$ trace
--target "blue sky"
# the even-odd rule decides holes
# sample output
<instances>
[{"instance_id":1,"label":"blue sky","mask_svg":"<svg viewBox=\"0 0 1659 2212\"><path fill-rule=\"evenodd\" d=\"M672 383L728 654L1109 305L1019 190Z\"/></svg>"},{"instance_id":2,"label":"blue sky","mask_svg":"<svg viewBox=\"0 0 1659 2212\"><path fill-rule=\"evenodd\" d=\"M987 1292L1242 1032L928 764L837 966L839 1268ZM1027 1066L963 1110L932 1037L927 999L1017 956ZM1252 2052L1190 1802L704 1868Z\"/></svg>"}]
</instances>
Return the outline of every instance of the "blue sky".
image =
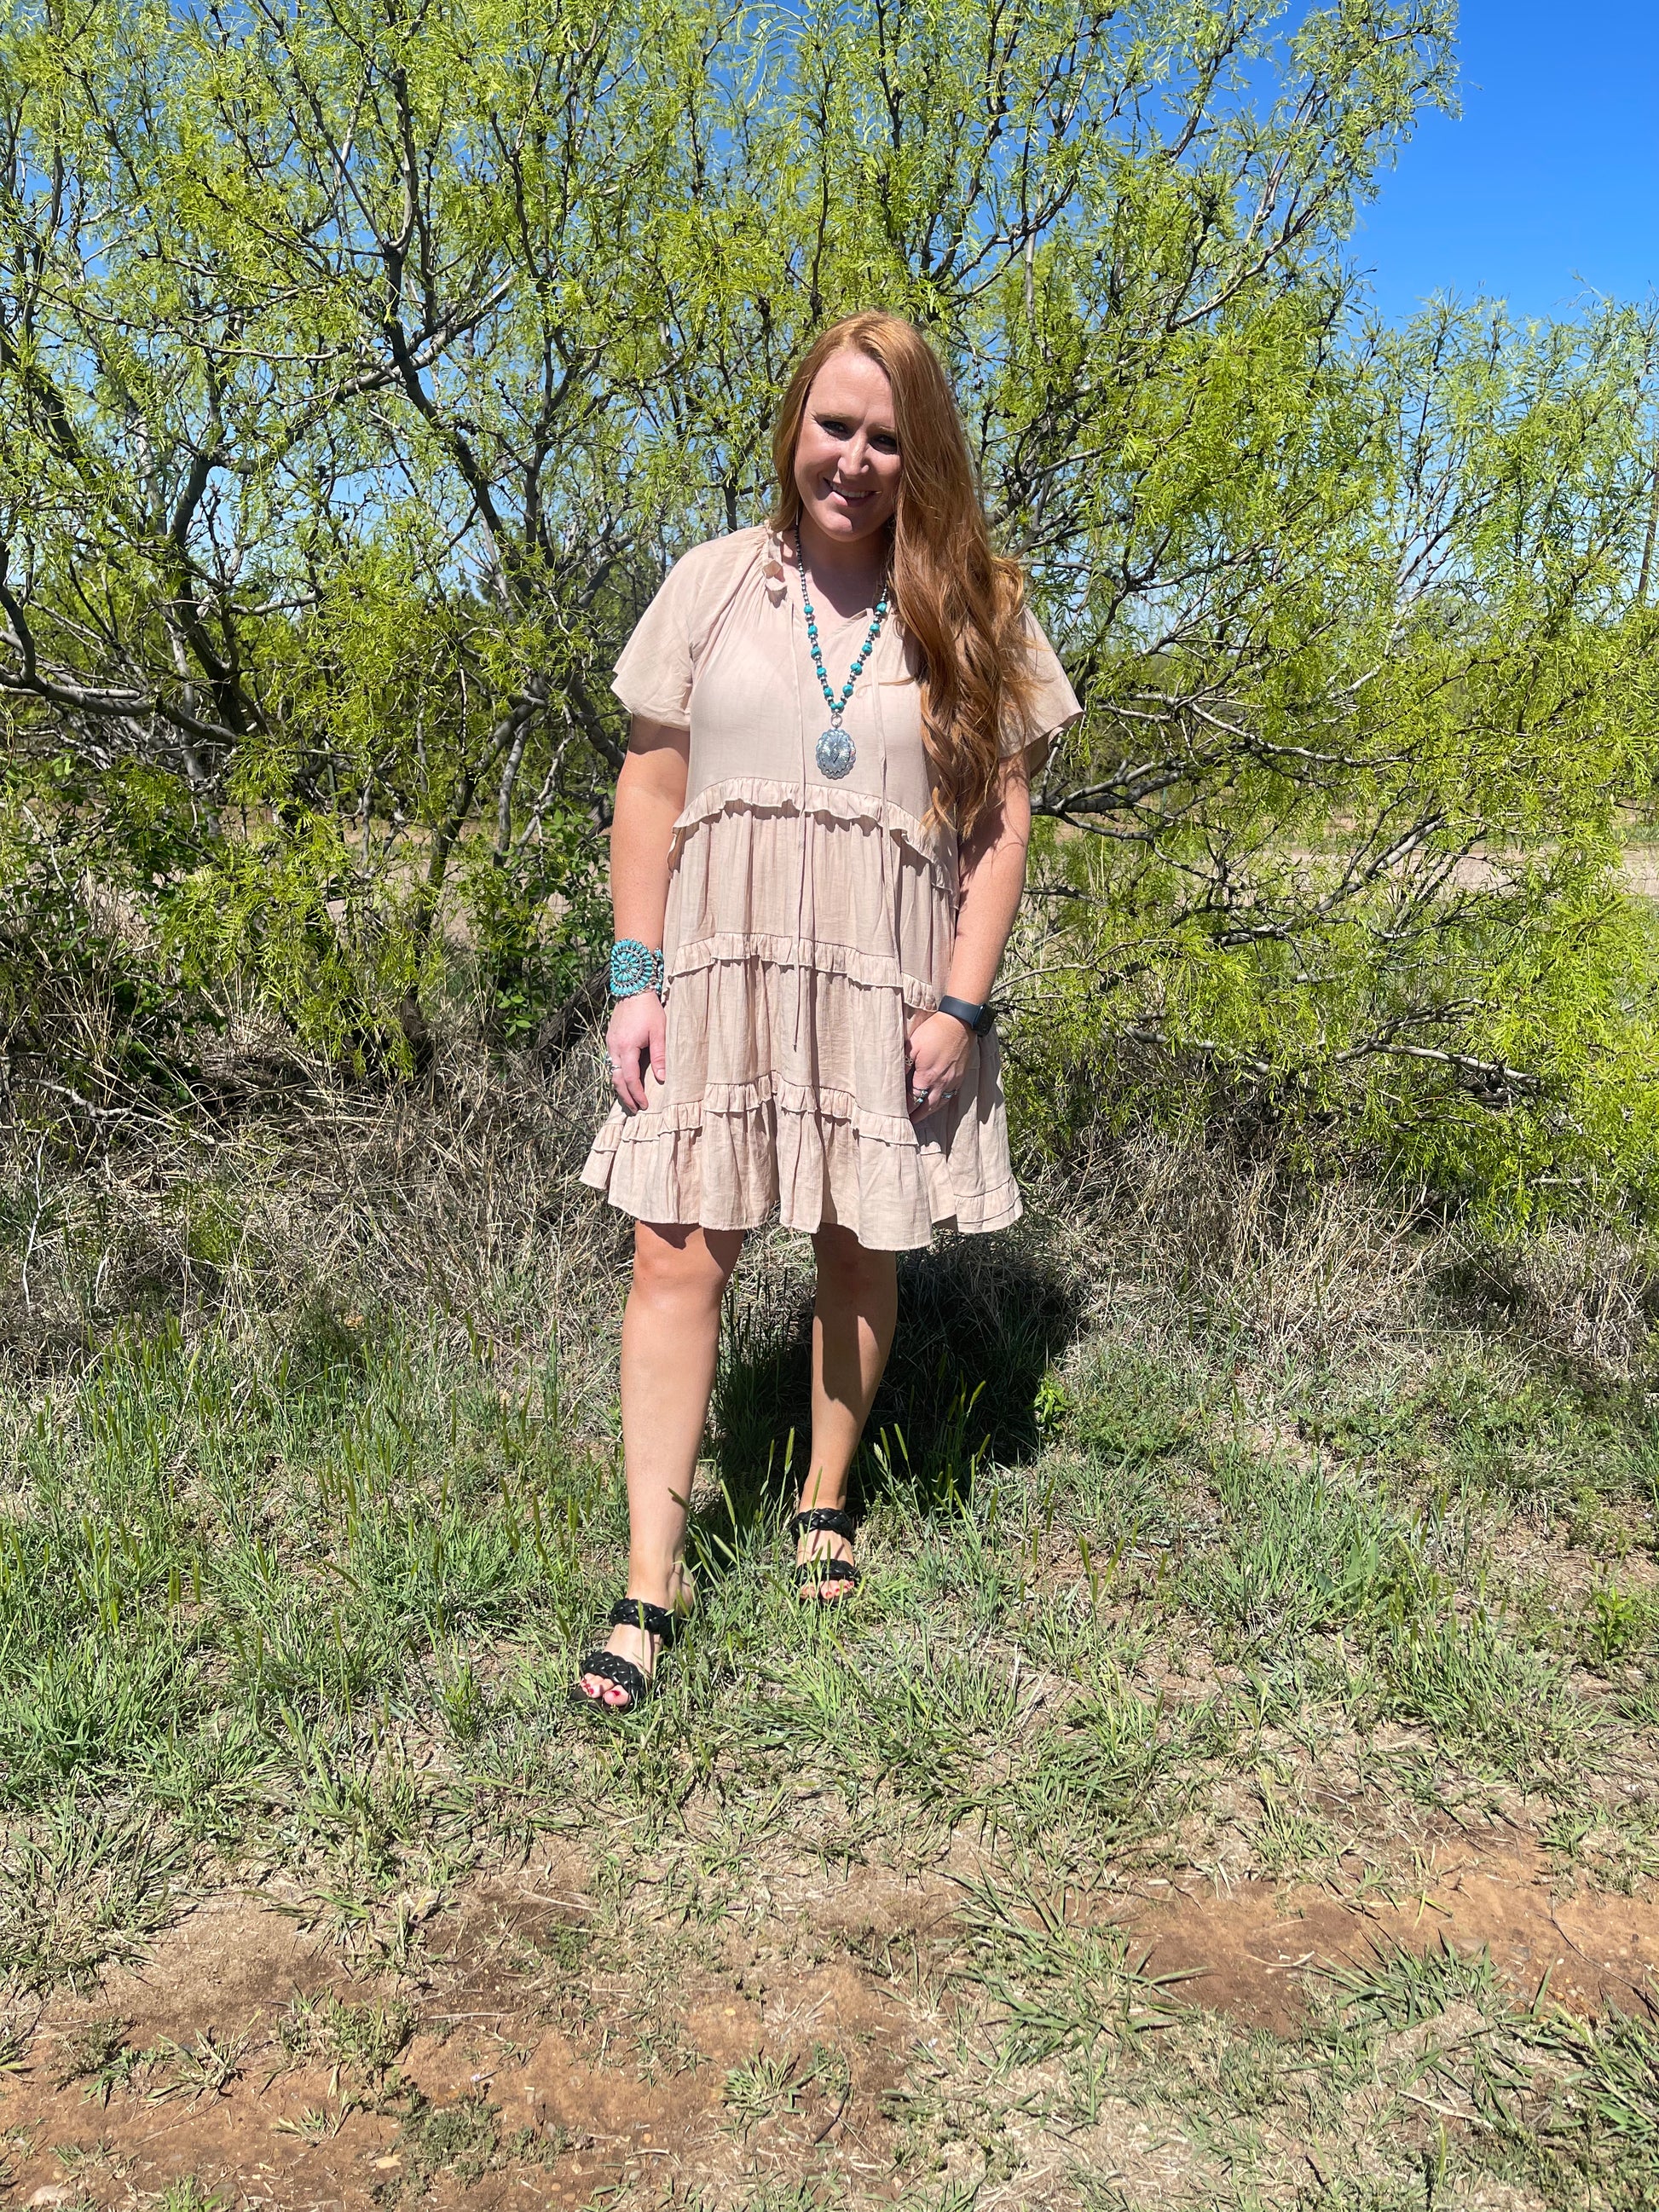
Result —
<instances>
[{"instance_id":1,"label":"blue sky","mask_svg":"<svg viewBox=\"0 0 1659 2212\"><path fill-rule=\"evenodd\" d=\"M1639 301L1659 284L1659 0L1462 0L1459 39L1462 118L1425 117L1354 234L1350 251L1372 276L1377 305L1390 319L1405 316L1433 291L1505 297L1520 314L1543 316L1568 311L1585 287Z\"/></svg>"}]
</instances>

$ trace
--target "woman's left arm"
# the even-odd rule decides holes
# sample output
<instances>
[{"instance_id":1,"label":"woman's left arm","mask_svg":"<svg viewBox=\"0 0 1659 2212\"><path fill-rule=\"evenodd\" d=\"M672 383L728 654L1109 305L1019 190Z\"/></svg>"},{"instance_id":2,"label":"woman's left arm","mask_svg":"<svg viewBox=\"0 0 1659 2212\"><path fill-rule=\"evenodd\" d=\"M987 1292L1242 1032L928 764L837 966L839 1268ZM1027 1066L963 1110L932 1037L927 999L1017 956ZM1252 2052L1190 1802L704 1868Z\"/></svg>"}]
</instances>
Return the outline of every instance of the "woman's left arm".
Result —
<instances>
[{"instance_id":1,"label":"woman's left arm","mask_svg":"<svg viewBox=\"0 0 1659 2212\"><path fill-rule=\"evenodd\" d=\"M1031 823L1029 783L1025 759L1018 754L1003 762L998 791L961 851L963 890L946 994L978 1005L989 997L1023 892ZM972 1032L951 1015L938 1012L921 1017L910 1033L911 1118L921 1120L937 1109L944 1095L960 1088L973 1042Z\"/></svg>"}]
</instances>

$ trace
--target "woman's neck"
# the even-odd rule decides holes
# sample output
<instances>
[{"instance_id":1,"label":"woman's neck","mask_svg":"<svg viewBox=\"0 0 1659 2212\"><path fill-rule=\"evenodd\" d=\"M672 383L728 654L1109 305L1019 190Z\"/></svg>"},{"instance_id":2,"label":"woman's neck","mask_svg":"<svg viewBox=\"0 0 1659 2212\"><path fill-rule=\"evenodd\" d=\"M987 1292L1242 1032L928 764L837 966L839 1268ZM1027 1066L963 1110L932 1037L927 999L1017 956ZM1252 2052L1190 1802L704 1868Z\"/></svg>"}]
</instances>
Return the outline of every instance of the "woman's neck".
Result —
<instances>
[{"instance_id":1,"label":"woman's neck","mask_svg":"<svg viewBox=\"0 0 1659 2212\"><path fill-rule=\"evenodd\" d=\"M839 615L848 616L871 607L879 595L888 571L891 532L887 526L866 539L832 539L804 515L797 524L799 550L805 558L813 599L825 602Z\"/></svg>"}]
</instances>

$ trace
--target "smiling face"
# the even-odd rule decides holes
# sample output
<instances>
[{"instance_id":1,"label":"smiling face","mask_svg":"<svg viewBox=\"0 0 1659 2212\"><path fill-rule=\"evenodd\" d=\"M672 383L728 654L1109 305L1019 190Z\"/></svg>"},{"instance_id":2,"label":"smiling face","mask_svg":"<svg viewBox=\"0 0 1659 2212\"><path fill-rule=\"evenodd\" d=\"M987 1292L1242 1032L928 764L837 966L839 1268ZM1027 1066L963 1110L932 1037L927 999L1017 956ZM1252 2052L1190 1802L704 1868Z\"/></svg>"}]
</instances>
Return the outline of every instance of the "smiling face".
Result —
<instances>
[{"instance_id":1,"label":"smiling face","mask_svg":"<svg viewBox=\"0 0 1659 2212\"><path fill-rule=\"evenodd\" d=\"M812 381L796 444L793 477L801 503L802 526L810 547L815 534L833 547L846 549L874 538L890 522L896 510L902 466L890 380L882 366L863 352L848 349L830 355Z\"/></svg>"}]
</instances>

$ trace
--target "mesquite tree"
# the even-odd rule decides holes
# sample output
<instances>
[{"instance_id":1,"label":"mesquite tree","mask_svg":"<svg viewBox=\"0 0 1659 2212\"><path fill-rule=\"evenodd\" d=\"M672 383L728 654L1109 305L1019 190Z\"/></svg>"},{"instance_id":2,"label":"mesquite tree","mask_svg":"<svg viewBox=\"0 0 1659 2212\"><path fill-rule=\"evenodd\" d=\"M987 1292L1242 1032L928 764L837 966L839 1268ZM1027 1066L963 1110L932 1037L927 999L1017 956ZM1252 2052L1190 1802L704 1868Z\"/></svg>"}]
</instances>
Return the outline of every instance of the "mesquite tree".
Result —
<instances>
[{"instance_id":1,"label":"mesquite tree","mask_svg":"<svg viewBox=\"0 0 1659 2212\"><path fill-rule=\"evenodd\" d=\"M350 1053L406 1035L461 949L510 1032L569 1000L603 936L602 833L623 732L605 681L619 641L675 551L764 511L766 428L788 363L825 317L880 301L925 323L963 392L988 501L1089 709L1043 779L1036 886L1009 968L1017 1078L1052 1123L1139 1051L1161 1073L1208 1068L1320 1108L1344 1096L1420 1155L1583 1176L1630 1153L1645 1119L1650 951L1614 878L1620 823L1647 799L1654 720L1640 556L1651 498L1650 328L1615 307L1559 330L1512 331L1498 313L1437 309L1402 332L1370 329L1343 241L1421 107L1451 98L1445 0L1090 7L1036 0L724 8L543 0L238 0L228 6L47 0L0 28L0 610L12 902L52 879L103 882L168 987L252 993L295 1027Z\"/></svg>"}]
</instances>

